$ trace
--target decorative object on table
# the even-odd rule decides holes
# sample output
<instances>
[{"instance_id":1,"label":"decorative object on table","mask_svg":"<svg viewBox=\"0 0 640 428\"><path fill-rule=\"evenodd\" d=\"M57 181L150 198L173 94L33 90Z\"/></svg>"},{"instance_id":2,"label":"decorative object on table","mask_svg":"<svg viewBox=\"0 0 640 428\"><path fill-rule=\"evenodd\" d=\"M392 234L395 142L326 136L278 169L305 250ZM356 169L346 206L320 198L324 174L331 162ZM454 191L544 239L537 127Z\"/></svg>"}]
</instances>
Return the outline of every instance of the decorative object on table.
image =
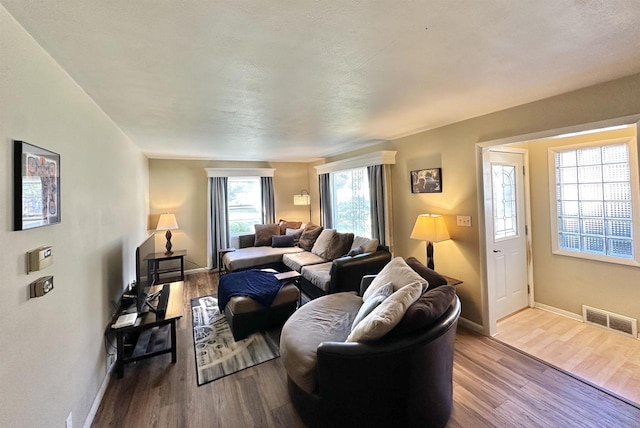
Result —
<instances>
[{"instance_id":1,"label":"decorative object on table","mask_svg":"<svg viewBox=\"0 0 640 428\"><path fill-rule=\"evenodd\" d=\"M305 189L302 189L299 195L294 195L294 205L299 206L309 206L309 222L311 222L311 209L310 196L309 192Z\"/></svg>"},{"instance_id":2,"label":"decorative object on table","mask_svg":"<svg viewBox=\"0 0 640 428\"><path fill-rule=\"evenodd\" d=\"M411 171L411 189L412 193L442 193L442 183L441 168L429 168L431 169L426 169Z\"/></svg>"},{"instance_id":3,"label":"decorative object on table","mask_svg":"<svg viewBox=\"0 0 640 428\"><path fill-rule=\"evenodd\" d=\"M60 155L22 141L14 141L14 230L23 230L60 223L61 219L60 207Z\"/></svg>"},{"instance_id":4,"label":"decorative object on table","mask_svg":"<svg viewBox=\"0 0 640 428\"><path fill-rule=\"evenodd\" d=\"M430 269L434 269L433 251L433 243L449 240L450 238L446 225L442 216L435 214L422 214L418 216L411 234L410 238L420 240L427 241L426 251L427 257L427 265Z\"/></svg>"},{"instance_id":5,"label":"decorative object on table","mask_svg":"<svg viewBox=\"0 0 640 428\"><path fill-rule=\"evenodd\" d=\"M193 317L193 334L196 360L197 382L199 386L239 371L279 357L279 339L280 329L251 334L245 339L235 342L230 327L224 315L219 312L217 296L205 296L192 299L191 304Z\"/></svg>"},{"instance_id":6,"label":"decorative object on table","mask_svg":"<svg viewBox=\"0 0 640 428\"><path fill-rule=\"evenodd\" d=\"M166 250L165 255L170 255L174 253L171 250L172 246L171 241L172 234L171 229L179 229L175 215L167 213L160 216L156 230L159 231L166 230L165 236L167 240L166 246Z\"/></svg>"}]
</instances>

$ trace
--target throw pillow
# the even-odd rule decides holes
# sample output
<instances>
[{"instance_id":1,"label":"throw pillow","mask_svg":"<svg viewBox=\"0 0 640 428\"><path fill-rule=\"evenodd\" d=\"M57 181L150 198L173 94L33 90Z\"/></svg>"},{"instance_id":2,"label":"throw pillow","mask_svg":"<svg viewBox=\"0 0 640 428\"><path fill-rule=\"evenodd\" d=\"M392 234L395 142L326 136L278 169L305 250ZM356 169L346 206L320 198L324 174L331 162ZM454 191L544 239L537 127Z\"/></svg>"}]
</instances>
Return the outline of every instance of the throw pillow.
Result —
<instances>
[{"instance_id":1,"label":"throw pillow","mask_svg":"<svg viewBox=\"0 0 640 428\"><path fill-rule=\"evenodd\" d=\"M285 232L285 235L289 235L293 237L295 243L297 244L301 236L304 229L302 228L297 229L293 229L287 228Z\"/></svg>"},{"instance_id":2,"label":"throw pillow","mask_svg":"<svg viewBox=\"0 0 640 428\"><path fill-rule=\"evenodd\" d=\"M353 322L351 330L352 332L356 325L393 293L393 287L392 282L388 284L379 288L375 294L361 306Z\"/></svg>"},{"instance_id":3,"label":"throw pillow","mask_svg":"<svg viewBox=\"0 0 640 428\"><path fill-rule=\"evenodd\" d=\"M423 292L422 283L417 281L406 285L394 292L391 296L386 299L361 321L357 324L348 337L346 342L360 342L377 340L393 329L400 321L404 315L408 307L418 299Z\"/></svg>"},{"instance_id":4,"label":"throw pillow","mask_svg":"<svg viewBox=\"0 0 640 428\"><path fill-rule=\"evenodd\" d=\"M314 244L311 250L312 253L327 260L324 255L329 247L332 238L336 232L336 229L324 229L319 235Z\"/></svg>"},{"instance_id":5,"label":"throw pillow","mask_svg":"<svg viewBox=\"0 0 640 428\"><path fill-rule=\"evenodd\" d=\"M455 287L451 285L444 285L432 290L430 289L425 293L414 303L409 307L401 320L393 330L394 335L396 334L400 335L426 328L443 315L451 304L456 295Z\"/></svg>"},{"instance_id":6,"label":"throw pillow","mask_svg":"<svg viewBox=\"0 0 640 428\"><path fill-rule=\"evenodd\" d=\"M363 254L364 252L363 247L362 249L361 245L350 250L347 255L351 257L353 257L357 255Z\"/></svg>"},{"instance_id":7,"label":"throw pillow","mask_svg":"<svg viewBox=\"0 0 640 428\"><path fill-rule=\"evenodd\" d=\"M354 233L340 233L336 232L332 237L328 247L321 257L322 257L326 260L333 260L346 255L350 247L354 237Z\"/></svg>"},{"instance_id":8,"label":"throw pillow","mask_svg":"<svg viewBox=\"0 0 640 428\"><path fill-rule=\"evenodd\" d=\"M367 253L376 251L379 244L379 239L371 239L359 236L356 236L353 241L351 249L353 249L359 246L363 248L363 252Z\"/></svg>"},{"instance_id":9,"label":"throw pillow","mask_svg":"<svg viewBox=\"0 0 640 428\"><path fill-rule=\"evenodd\" d=\"M363 300L367 300L378 288L392 281L396 291L408 284L415 282L419 282L422 286L424 291L428 287L428 283L410 267L407 264L404 259L400 257L396 257L391 260L380 272L373 280L363 295Z\"/></svg>"},{"instance_id":10,"label":"throw pillow","mask_svg":"<svg viewBox=\"0 0 640 428\"><path fill-rule=\"evenodd\" d=\"M280 231L280 235L285 235L287 227L288 228L293 229L297 229L301 227L302 223L303 222L292 222L284 220L280 219L282 220L279 220Z\"/></svg>"},{"instance_id":11,"label":"throw pillow","mask_svg":"<svg viewBox=\"0 0 640 428\"><path fill-rule=\"evenodd\" d=\"M447 284L447 280L443 276L439 274L435 271L429 268L413 257L410 257L406 259L407 264L417 273L429 283L429 289L432 289Z\"/></svg>"},{"instance_id":12,"label":"throw pillow","mask_svg":"<svg viewBox=\"0 0 640 428\"><path fill-rule=\"evenodd\" d=\"M254 246L271 246L272 242L272 235L280 235L280 229L278 224L257 224L254 226L255 230L255 235Z\"/></svg>"},{"instance_id":13,"label":"throw pillow","mask_svg":"<svg viewBox=\"0 0 640 428\"><path fill-rule=\"evenodd\" d=\"M295 245L293 236L289 235L275 235L273 236L272 237L272 247L276 248L279 247L292 247Z\"/></svg>"},{"instance_id":14,"label":"throw pillow","mask_svg":"<svg viewBox=\"0 0 640 428\"><path fill-rule=\"evenodd\" d=\"M316 240L322 231L324 227L319 226L309 223L305 228L299 240L298 245L301 248L307 251L311 251Z\"/></svg>"}]
</instances>

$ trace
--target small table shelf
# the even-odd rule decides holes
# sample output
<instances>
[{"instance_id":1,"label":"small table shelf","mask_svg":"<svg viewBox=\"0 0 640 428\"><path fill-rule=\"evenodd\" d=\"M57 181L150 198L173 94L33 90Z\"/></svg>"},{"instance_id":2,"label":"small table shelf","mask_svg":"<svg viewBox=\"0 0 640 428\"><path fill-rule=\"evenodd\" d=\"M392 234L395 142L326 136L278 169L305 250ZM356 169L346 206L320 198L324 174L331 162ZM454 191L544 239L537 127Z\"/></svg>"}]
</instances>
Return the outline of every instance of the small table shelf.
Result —
<instances>
[{"instance_id":1,"label":"small table shelf","mask_svg":"<svg viewBox=\"0 0 640 428\"><path fill-rule=\"evenodd\" d=\"M187 254L187 250L177 250L168 255L162 252L150 254L145 257L148 263L148 270L149 280L148 285L160 284L161 282L160 276L167 273L180 272L180 281L184 281L184 258ZM166 262L173 260L180 260L180 266L173 266L161 269L160 266L161 262Z\"/></svg>"},{"instance_id":2,"label":"small table shelf","mask_svg":"<svg viewBox=\"0 0 640 428\"><path fill-rule=\"evenodd\" d=\"M119 378L123 377L125 364L169 353L172 355L172 363L176 363L177 359L176 326L177 321L183 316L183 281L171 283L167 309L164 317L159 317L153 312L140 313L134 325L115 329L117 348L116 372ZM125 338L138 335L133 351L125 354ZM150 292L159 291L163 286L152 287Z\"/></svg>"}]
</instances>

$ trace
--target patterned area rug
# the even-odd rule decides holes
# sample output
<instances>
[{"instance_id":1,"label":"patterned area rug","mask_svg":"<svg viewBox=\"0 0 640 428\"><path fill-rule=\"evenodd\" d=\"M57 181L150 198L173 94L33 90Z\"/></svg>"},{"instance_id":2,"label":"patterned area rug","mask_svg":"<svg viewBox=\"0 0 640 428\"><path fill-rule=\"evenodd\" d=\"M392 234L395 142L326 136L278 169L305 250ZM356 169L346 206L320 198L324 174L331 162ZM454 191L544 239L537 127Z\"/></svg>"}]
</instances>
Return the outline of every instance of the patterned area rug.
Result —
<instances>
[{"instance_id":1,"label":"patterned area rug","mask_svg":"<svg viewBox=\"0 0 640 428\"><path fill-rule=\"evenodd\" d=\"M262 333L258 332L251 335L243 340L236 342L233 337L230 327L224 316L219 310L216 296L207 296L192 299L191 303L193 319L193 330L198 387L199 386L239 371L273 359L279 357L279 330Z\"/></svg>"}]
</instances>

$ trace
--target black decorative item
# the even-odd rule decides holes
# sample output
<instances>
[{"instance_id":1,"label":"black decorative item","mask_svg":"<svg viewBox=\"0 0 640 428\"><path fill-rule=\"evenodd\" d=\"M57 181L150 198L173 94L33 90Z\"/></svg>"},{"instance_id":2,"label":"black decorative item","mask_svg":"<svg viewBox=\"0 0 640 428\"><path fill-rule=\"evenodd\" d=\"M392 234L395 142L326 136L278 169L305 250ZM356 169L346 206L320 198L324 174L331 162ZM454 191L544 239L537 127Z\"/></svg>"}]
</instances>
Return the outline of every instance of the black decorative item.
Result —
<instances>
[{"instance_id":1,"label":"black decorative item","mask_svg":"<svg viewBox=\"0 0 640 428\"><path fill-rule=\"evenodd\" d=\"M14 140L14 230L25 230L60 223L61 219L60 188L60 155L58 154L22 141Z\"/></svg>"},{"instance_id":2,"label":"black decorative item","mask_svg":"<svg viewBox=\"0 0 640 428\"><path fill-rule=\"evenodd\" d=\"M442 181L441 168L429 168L431 169L426 169L411 171L411 189L412 193L442 193Z\"/></svg>"}]
</instances>

